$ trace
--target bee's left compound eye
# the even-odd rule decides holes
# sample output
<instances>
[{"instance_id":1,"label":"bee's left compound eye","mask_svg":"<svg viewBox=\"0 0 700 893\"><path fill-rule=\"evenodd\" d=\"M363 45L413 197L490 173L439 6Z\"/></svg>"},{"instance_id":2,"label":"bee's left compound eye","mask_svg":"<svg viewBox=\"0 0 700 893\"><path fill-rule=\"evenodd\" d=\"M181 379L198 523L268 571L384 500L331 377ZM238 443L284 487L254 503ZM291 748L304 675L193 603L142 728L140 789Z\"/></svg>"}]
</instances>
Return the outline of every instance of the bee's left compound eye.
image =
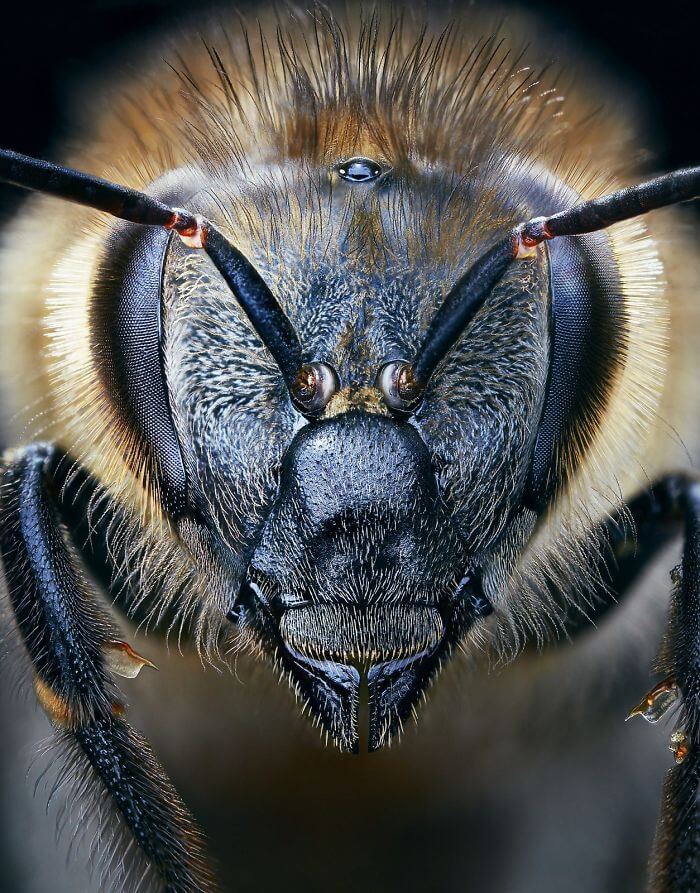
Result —
<instances>
[{"instance_id":1,"label":"bee's left compound eye","mask_svg":"<svg viewBox=\"0 0 700 893\"><path fill-rule=\"evenodd\" d=\"M295 405L304 415L313 416L321 414L331 398L339 390L339 380L337 374L333 368L327 364L318 362L303 364L290 390L292 399Z\"/></svg>"},{"instance_id":2,"label":"bee's left compound eye","mask_svg":"<svg viewBox=\"0 0 700 893\"><path fill-rule=\"evenodd\" d=\"M415 376L412 363L402 360L389 362L383 365L378 372L375 384L382 393L385 402L389 408L395 412L409 414L416 409L422 397L423 389Z\"/></svg>"}]
</instances>

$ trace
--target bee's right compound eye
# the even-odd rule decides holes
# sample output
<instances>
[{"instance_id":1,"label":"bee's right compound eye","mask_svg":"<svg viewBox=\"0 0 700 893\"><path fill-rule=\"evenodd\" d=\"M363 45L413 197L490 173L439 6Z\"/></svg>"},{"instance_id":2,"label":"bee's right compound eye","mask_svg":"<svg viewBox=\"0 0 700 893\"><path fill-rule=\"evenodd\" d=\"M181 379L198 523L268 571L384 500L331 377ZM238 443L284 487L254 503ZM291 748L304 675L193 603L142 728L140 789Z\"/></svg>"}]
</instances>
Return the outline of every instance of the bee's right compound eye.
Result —
<instances>
[{"instance_id":1,"label":"bee's right compound eye","mask_svg":"<svg viewBox=\"0 0 700 893\"><path fill-rule=\"evenodd\" d=\"M392 411L399 413L410 414L415 411L423 395L423 389L415 376L413 365L406 360L397 360L385 364L380 368L375 381L376 386L382 393L385 402Z\"/></svg>"},{"instance_id":2,"label":"bee's right compound eye","mask_svg":"<svg viewBox=\"0 0 700 893\"><path fill-rule=\"evenodd\" d=\"M314 417L321 414L332 397L339 390L339 380L336 372L330 365L319 362L303 364L290 389L292 399L296 407L305 415Z\"/></svg>"}]
</instances>

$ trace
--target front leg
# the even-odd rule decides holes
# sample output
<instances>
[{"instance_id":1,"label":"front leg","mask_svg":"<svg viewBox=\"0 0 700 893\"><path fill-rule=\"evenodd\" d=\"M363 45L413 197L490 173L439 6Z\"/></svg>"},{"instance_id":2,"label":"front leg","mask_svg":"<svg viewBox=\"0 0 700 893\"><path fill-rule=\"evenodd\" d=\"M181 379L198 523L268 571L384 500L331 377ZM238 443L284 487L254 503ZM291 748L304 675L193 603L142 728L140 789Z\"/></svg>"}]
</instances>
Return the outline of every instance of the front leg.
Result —
<instances>
[{"instance_id":1,"label":"front leg","mask_svg":"<svg viewBox=\"0 0 700 893\"><path fill-rule=\"evenodd\" d=\"M680 532L684 535L683 560L674 578L667 630L659 657L654 668L664 678L639 703L629 716L640 715L655 723L673 706L678 708L677 727L671 739L677 763L669 772L665 782L660 815L651 863L649 888L652 893L695 893L700 890L700 817L697 801L700 772L700 483L685 475L670 475L636 497L626 507L623 515L609 517L600 533L605 544L597 572L607 583L596 595L593 619L598 620L615 604L625 598L635 582L668 542ZM583 630L584 624L575 621L568 633L577 634ZM630 523L634 530L634 538L629 537Z\"/></svg>"},{"instance_id":2,"label":"front leg","mask_svg":"<svg viewBox=\"0 0 700 893\"><path fill-rule=\"evenodd\" d=\"M11 606L34 669L36 695L60 734L72 742L109 793L121 817L168 893L208 893L216 888L206 863L201 833L145 740L124 720L122 703L105 663L105 653L116 636L105 614L100 611L77 567L75 557L61 526L50 470L58 452L50 445L30 446L0 466L0 550Z\"/></svg>"},{"instance_id":3,"label":"front leg","mask_svg":"<svg viewBox=\"0 0 700 893\"><path fill-rule=\"evenodd\" d=\"M698 806L698 783L700 779L700 482L675 475L663 481L653 489L653 495L672 512L679 513L684 523L685 537L682 562L671 600L668 629L656 669L678 686L682 699L676 730L672 739L678 763L669 771L664 785L662 809L654 847L650 888L656 893L696 893L700 888L700 812Z\"/></svg>"},{"instance_id":4,"label":"front leg","mask_svg":"<svg viewBox=\"0 0 700 893\"><path fill-rule=\"evenodd\" d=\"M684 474L667 476L626 504L623 512L609 516L599 531L603 547L594 572L601 582L584 614L568 617L567 637L571 638L588 630L619 602L625 599L642 573L658 556L662 548L680 533L685 537L682 564L673 575L674 589L671 598L668 624L661 651L653 669L663 677L630 713L655 722L675 707L678 713L671 743L678 763L667 773L650 868L649 893L698 893L700 889L700 814L697 801L700 776L700 482ZM567 593L554 590L553 595L563 607L568 602Z\"/></svg>"}]
</instances>

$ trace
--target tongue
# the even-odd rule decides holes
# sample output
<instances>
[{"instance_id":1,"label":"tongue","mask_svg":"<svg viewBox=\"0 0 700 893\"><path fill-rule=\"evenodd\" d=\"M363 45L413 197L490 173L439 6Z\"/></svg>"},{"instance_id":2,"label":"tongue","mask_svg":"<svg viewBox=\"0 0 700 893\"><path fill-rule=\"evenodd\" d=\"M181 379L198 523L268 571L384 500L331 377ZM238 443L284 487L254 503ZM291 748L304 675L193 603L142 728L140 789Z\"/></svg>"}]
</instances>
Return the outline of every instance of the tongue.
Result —
<instances>
[{"instance_id":1,"label":"tongue","mask_svg":"<svg viewBox=\"0 0 700 893\"><path fill-rule=\"evenodd\" d=\"M279 628L284 649L283 661L308 705L330 735L342 749L358 752L362 740L363 749L374 750L386 743L408 717L436 668L445 642L445 628L438 609L425 606L371 606L363 609L356 606L319 604L287 610L282 617Z\"/></svg>"}]
</instances>

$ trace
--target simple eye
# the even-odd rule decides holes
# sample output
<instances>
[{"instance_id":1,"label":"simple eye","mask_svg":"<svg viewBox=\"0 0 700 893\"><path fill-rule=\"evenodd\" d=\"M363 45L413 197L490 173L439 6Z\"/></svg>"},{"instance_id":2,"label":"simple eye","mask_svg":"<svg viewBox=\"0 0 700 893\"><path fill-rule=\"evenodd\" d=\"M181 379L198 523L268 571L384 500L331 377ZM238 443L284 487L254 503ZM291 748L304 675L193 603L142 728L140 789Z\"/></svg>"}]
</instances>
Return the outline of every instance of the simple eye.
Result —
<instances>
[{"instance_id":1,"label":"simple eye","mask_svg":"<svg viewBox=\"0 0 700 893\"><path fill-rule=\"evenodd\" d=\"M376 387L380 390L387 405L391 410L401 413L412 413L417 407L422 395L422 390L414 376L412 364L404 360L398 360L384 364L378 372L375 383Z\"/></svg>"},{"instance_id":2,"label":"simple eye","mask_svg":"<svg viewBox=\"0 0 700 893\"><path fill-rule=\"evenodd\" d=\"M327 364L318 362L303 364L290 390L293 402L304 415L313 416L319 415L339 388L339 380L337 374L333 368Z\"/></svg>"},{"instance_id":3,"label":"simple eye","mask_svg":"<svg viewBox=\"0 0 700 893\"><path fill-rule=\"evenodd\" d=\"M382 168L378 163L370 159L362 157L356 157L345 161L336 166L336 170L342 179L352 183L356 183L367 182L375 180L382 174Z\"/></svg>"}]
</instances>

